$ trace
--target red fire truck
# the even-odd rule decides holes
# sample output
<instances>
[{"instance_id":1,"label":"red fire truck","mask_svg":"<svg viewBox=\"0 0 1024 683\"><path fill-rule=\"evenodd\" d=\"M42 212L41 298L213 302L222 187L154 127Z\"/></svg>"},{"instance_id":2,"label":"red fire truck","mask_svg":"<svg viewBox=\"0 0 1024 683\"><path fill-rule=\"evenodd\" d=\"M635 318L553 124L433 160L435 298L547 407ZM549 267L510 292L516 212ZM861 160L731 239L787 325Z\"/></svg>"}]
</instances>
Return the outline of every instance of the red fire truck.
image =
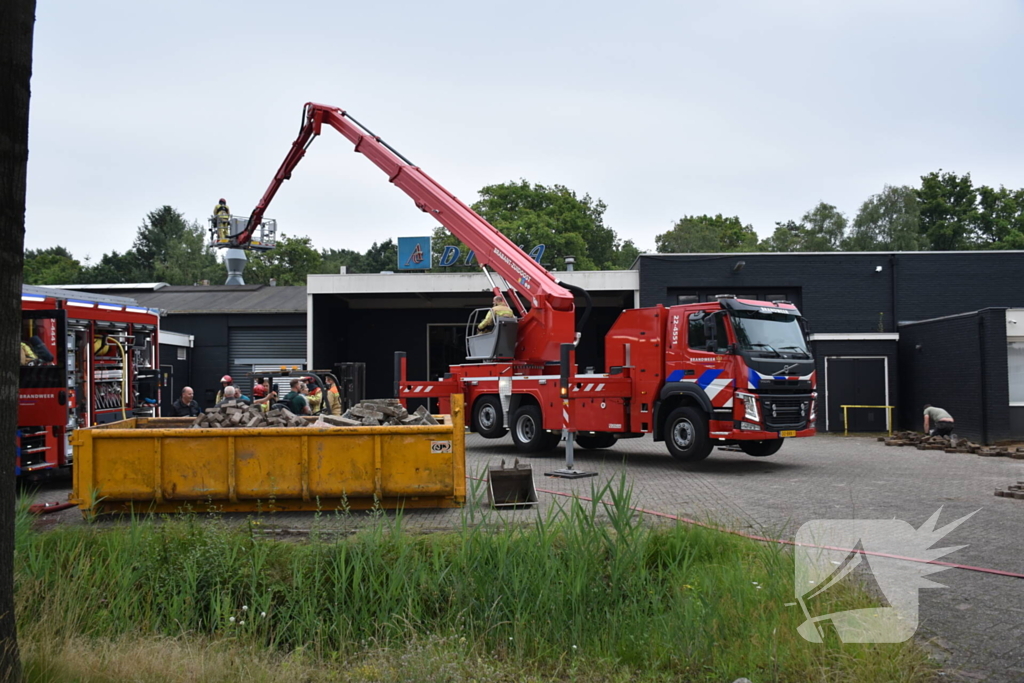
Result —
<instances>
[{"instance_id":1,"label":"red fire truck","mask_svg":"<svg viewBox=\"0 0 1024 683\"><path fill-rule=\"evenodd\" d=\"M464 393L473 429L485 437L498 439L511 431L514 443L523 453L552 449L566 432L576 432L575 441L585 448L606 448L620 439L653 434L680 461L704 460L716 446L733 446L755 457L775 454L785 438L814 436L816 419L815 371L801 314L793 303L750 300L723 295L712 302L625 310L605 337L605 373L578 373L572 353L589 311L589 296L582 289L560 281L475 212L344 111L331 106L306 103L299 136L248 221L248 226L260 225L264 211L326 123L344 136L423 210L473 250L496 295L500 293L516 312L515 317L498 318L494 328L483 333L477 329L487 309L475 310L467 324L467 360L436 381L414 381L406 378L404 354L396 354L396 395L403 400L436 396L444 412L453 393ZM253 232L249 226L236 237L235 245L244 246ZM576 295L587 305L577 326Z\"/></svg>"},{"instance_id":2,"label":"red fire truck","mask_svg":"<svg viewBox=\"0 0 1024 683\"><path fill-rule=\"evenodd\" d=\"M39 475L73 463L69 437L74 428L91 426L135 416L154 416L159 404L158 373L159 311L140 306L130 299L97 295L62 289L24 285L22 291L22 317L17 475Z\"/></svg>"}]
</instances>

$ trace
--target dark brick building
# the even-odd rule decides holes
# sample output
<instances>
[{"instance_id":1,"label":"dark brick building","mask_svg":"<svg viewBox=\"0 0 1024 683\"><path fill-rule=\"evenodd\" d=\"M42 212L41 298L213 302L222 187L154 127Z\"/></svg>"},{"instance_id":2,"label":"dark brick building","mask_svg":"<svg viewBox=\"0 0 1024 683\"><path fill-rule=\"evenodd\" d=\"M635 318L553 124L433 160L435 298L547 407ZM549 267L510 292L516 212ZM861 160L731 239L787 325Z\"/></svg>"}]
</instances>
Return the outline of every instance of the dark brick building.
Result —
<instances>
[{"instance_id":1,"label":"dark brick building","mask_svg":"<svg viewBox=\"0 0 1024 683\"><path fill-rule=\"evenodd\" d=\"M995 440L1024 437L1024 426L1017 410L1024 410L1018 342L1006 335L1006 312L981 310L1024 308L1024 251L974 251L970 252L679 254L642 255L638 260L641 306L705 301L724 292L751 298L794 301L809 321L818 372L818 388L825 431L843 431L841 405L895 405L895 425L920 428L920 408L926 402L948 408L964 427L965 436ZM887 421L884 409L852 409L849 415L851 431L882 431ZM921 346L920 335L929 336L926 355L909 353L908 346ZM931 320L968 313L970 322L954 323ZM979 340L976 320L984 320L989 333ZM964 330L972 325L973 337Z\"/></svg>"}]
</instances>

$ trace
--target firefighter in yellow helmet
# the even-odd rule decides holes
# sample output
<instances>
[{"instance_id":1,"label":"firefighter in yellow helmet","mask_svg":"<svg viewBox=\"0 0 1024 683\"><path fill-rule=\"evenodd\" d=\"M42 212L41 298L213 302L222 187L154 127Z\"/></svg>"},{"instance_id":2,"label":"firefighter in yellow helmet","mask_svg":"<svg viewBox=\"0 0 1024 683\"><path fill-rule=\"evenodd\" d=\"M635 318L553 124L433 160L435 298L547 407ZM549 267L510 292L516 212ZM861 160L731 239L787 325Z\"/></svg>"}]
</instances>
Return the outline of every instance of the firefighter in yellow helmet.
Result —
<instances>
[{"instance_id":1,"label":"firefighter in yellow helmet","mask_svg":"<svg viewBox=\"0 0 1024 683\"><path fill-rule=\"evenodd\" d=\"M220 198L213 212L218 235L218 241L223 243L228 241L228 232L231 216L231 212L224 198Z\"/></svg>"},{"instance_id":2,"label":"firefighter in yellow helmet","mask_svg":"<svg viewBox=\"0 0 1024 683\"><path fill-rule=\"evenodd\" d=\"M487 314L484 319L478 326L479 332L489 332L494 327L496 318L501 317L515 317L514 313L501 296L494 296L493 303L491 310Z\"/></svg>"}]
</instances>

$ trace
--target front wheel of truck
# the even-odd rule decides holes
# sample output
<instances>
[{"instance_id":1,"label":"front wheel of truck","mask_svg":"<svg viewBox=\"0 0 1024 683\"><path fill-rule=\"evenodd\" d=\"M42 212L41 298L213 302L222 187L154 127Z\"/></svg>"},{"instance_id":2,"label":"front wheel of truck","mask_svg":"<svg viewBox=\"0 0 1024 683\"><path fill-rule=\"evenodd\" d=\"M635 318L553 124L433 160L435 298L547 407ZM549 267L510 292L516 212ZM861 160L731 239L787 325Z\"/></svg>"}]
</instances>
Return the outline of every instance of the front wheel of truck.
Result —
<instances>
[{"instance_id":1,"label":"front wheel of truck","mask_svg":"<svg viewBox=\"0 0 1024 683\"><path fill-rule=\"evenodd\" d=\"M681 462L695 462L704 460L711 454L714 445L708 434L708 421L703 412L692 407L685 406L674 409L667 417L664 426L664 434L666 445L672 457Z\"/></svg>"}]
</instances>

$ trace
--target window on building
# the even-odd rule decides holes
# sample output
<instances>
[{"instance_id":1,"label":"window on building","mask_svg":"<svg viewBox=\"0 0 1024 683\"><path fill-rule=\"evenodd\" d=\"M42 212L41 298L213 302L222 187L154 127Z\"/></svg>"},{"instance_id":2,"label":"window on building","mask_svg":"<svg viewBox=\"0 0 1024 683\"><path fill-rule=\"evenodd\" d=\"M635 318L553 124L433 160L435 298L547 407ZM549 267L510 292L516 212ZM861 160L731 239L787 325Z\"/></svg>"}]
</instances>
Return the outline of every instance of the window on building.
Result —
<instances>
[{"instance_id":1,"label":"window on building","mask_svg":"<svg viewBox=\"0 0 1024 683\"><path fill-rule=\"evenodd\" d=\"M1008 354L1007 358L1008 364L1009 396L1009 401L1011 405L1024 406L1024 341L1013 341L1008 343Z\"/></svg>"},{"instance_id":2,"label":"window on building","mask_svg":"<svg viewBox=\"0 0 1024 683\"><path fill-rule=\"evenodd\" d=\"M685 293L677 294L676 299L676 304L681 305L694 303L698 303L700 299L698 294L696 292L692 293Z\"/></svg>"}]
</instances>

